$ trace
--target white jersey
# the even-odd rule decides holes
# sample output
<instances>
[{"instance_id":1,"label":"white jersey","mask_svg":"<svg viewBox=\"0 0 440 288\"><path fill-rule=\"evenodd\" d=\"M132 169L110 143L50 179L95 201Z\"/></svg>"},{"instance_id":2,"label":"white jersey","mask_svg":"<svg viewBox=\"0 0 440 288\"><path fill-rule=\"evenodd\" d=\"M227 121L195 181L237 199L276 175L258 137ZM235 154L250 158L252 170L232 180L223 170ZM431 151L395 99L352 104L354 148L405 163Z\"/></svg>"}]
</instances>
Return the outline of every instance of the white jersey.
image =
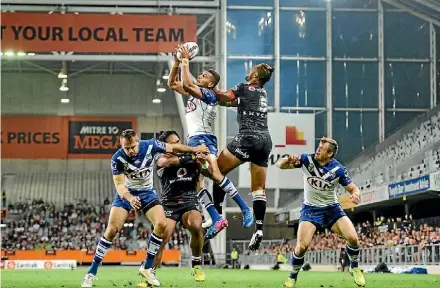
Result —
<instances>
[{"instance_id":1,"label":"white jersey","mask_svg":"<svg viewBox=\"0 0 440 288\"><path fill-rule=\"evenodd\" d=\"M215 119L217 111L217 106L216 95L212 90L204 88L200 88L202 93L202 99L200 99L190 96L187 103L185 116L187 125L188 137L189 138L196 135L205 134L209 134L213 135L213 126Z\"/></svg>"},{"instance_id":2,"label":"white jersey","mask_svg":"<svg viewBox=\"0 0 440 288\"><path fill-rule=\"evenodd\" d=\"M312 206L324 207L338 203L338 199L336 191L339 184L346 186L352 183L345 167L336 160L334 159L322 166L314 159L315 154L307 154L303 153L300 157L300 165L295 168L301 168L303 173L304 187L304 204Z\"/></svg>"}]
</instances>

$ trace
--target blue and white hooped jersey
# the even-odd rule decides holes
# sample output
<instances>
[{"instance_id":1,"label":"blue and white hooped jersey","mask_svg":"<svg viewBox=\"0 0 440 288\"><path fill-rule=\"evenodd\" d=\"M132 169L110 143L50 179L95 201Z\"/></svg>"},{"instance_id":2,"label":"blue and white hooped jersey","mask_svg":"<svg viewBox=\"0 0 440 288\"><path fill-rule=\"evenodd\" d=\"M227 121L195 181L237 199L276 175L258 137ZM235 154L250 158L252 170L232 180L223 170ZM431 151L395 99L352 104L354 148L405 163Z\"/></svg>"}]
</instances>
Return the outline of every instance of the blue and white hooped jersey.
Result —
<instances>
[{"instance_id":1,"label":"blue and white hooped jersey","mask_svg":"<svg viewBox=\"0 0 440 288\"><path fill-rule=\"evenodd\" d=\"M213 135L213 125L215 120L217 109L217 101L216 96L213 90L205 88L200 87L202 94L202 99L199 99L192 96L189 96L186 107L186 112L185 116L187 125L188 138L192 137L196 135L207 134Z\"/></svg>"},{"instance_id":2,"label":"blue and white hooped jersey","mask_svg":"<svg viewBox=\"0 0 440 288\"><path fill-rule=\"evenodd\" d=\"M130 190L140 190L153 189L153 172L154 156L158 153L166 153L166 143L153 139L148 140L140 140L139 145L139 153L134 157L128 157L122 148L117 151L113 156L111 160L111 167L113 175L125 174L125 186Z\"/></svg>"},{"instance_id":3,"label":"blue and white hooped jersey","mask_svg":"<svg viewBox=\"0 0 440 288\"><path fill-rule=\"evenodd\" d=\"M309 154L303 153L300 157L300 166L294 166L297 168L301 168L303 173L304 187L304 203L308 205L323 207L338 203L338 200L336 192L338 185L347 186L352 182L345 167L335 159L322 166L314 159L315 154Z\"/></svg>"}]
</instances>

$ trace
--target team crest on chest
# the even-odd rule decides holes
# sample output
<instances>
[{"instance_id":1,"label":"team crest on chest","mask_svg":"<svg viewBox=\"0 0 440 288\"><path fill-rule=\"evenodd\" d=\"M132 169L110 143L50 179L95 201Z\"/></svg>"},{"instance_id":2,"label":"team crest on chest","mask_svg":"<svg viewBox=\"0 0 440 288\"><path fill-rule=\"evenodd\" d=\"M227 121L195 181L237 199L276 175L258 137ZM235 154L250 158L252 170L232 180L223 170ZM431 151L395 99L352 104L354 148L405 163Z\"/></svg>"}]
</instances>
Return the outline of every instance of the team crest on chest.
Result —
<instances>
[{"instance_id":1,"label":"team crest on chest","mask_svg":"<svg viewBox=\"0 0 440 288\"><path fill-rule=\"evenodd\" d=\"M313 163L311 163L308 165L308 169L311 173L312 172L314 171L314 167L315 167Z\"/></svg>"},{"instance_id":2,"label":"team crest on chest","mask_svg":"<svg viewBox=\"0 0 440 288\"><path fill-rule=\"evenodd\" d=\"M124 163L123 166L124 166L124 170L127 171L129 170L129 164L128 163Z\"/></svg>"}]
</instances>

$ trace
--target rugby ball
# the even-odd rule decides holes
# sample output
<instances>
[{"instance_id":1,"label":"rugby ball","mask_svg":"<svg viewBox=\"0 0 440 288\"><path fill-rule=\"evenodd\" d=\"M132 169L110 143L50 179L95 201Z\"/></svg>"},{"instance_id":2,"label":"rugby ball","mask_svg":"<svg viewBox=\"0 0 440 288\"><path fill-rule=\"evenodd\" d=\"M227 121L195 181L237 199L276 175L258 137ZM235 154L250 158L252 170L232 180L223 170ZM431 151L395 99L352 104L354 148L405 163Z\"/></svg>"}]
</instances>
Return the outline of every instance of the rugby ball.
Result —
<instances>
[{"instance_id":1,"label":"rugby ball","mask_svg":"<svg viewBox=\"0 0 440 288\"><path fill-rule=\"evenodd\" d=\"M197 43L193 42L187 42L183 44L187 49L189 53L189 60L190 60L196 57L199 51L199 47ZM180 51L178 51L176 56L180 62L182 59Z\"/></svg>"}]
</instances>

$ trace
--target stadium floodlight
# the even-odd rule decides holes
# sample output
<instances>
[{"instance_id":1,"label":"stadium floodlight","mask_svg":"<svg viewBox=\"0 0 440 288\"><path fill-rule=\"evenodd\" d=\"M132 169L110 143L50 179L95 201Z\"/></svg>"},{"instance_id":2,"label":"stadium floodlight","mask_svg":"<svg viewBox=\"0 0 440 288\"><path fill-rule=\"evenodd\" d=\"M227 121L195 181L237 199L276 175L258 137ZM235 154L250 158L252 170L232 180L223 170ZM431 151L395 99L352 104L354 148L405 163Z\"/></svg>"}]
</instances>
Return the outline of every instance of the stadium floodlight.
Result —
<instances>
[{"instance_id":1,"label":"stadium floodlight","mask_svg":"<svg viewBox=\"0 0 440 288\"><path fill-rule=\"evenodd\" d=\"M26 54L29 56L35 56L36 54L32 52Z\"/></svg>"},{"instance_id":2,"label":"stadium floodlight","mask_svg":"<svg viewBox=\"0 0 440 288\"><path fill-rule=\"evenodd\" d=\"M24 56L27 54L24 52L19 51L21 52L17 52L17 56Z\"/></svg>"},{"instance_id":3,"label":"stadium floodlight","mask_svg":"<svg viewBox=\"0 0 440 288\"><path fill-rule=\"evenodd\" d=\"M61 79L66 79L67 77L67 75L62 72L61 71L58 75L58 78Z\"/></svg>"},{"instance_id":4,"label":"stadium floodlight","mask_svg":"<svg viewBox=\"0 0 440 288\"><path fill-rule=\"evenodd\" d=\"M167 68L164 72L164 76L163 74L162 79L167 80L169 79L169 71Z\"/></svg>"},{"instance_id":5,"label":"stadium floodlight","mask_svg":"<svg viewBox=\"0 0 440 288\"><path fill-rule=\"evenodd\" d=\"M162 93L166 91L166 88L162 87L158 87L157 89L157 93L158 92Z\"/></svg>"},{"instance_id":6,"label":"stadium floodlight","mask_svg":"<svg viewBox=\"0 0 440 288\"><path fill-rule=\"evenodd\" d=\"M69 90L69 89L67 85L67 79L63 79L62 82L61 86L60 86L59 90L65 92Z\"/></svg>"},{"instance_id":7,"label":"stadium floodlight","mask_svg":"<svg viewBox=\"0 0 440 288\"><path fill-rule=\"evenodd\" d=\"M14 52L9 50L10 51L6 51L5 54L7 56L14 56Z\"/></svg>"},{"instance_id":8,"label":"stadium floodlight","mask_svg":"<svg viewBox=\"0 0 440 288\"><path fill-rule=\"evenodd\" d=\"M70 102L70 99L66 98L62 98L64 99L61 99L61 103L62 103L66 104Z\"/></svg>"},{"instance_id":9,"label":"stadium floodlight","mask_svg":"<svg viewBox=\"0 0 440 288\"><path fill-rule=\"evenodd\" d=\"M156 98L151 101L155 104L157 104L161 103L161 99L157 98Z\"/></svg>"}]
</instances>

